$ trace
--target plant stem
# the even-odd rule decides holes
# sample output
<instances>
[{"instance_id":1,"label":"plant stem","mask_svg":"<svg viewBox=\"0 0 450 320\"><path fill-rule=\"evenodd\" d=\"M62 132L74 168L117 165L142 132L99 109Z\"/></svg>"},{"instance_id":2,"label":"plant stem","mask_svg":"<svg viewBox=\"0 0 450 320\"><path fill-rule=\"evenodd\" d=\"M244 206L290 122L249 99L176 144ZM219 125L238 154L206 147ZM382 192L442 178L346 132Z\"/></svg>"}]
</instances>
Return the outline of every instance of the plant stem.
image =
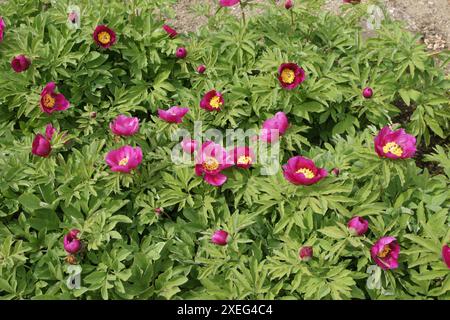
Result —
<instances>
[{"instance_id":1,"label":"plant stem","mask_svg":"<svg viewBox=\"0 0 450 320\"><path fill-rule=\"evenodd\" d=\"M240 5L242 20L245 27L246 21L244 9L244 6L241 0L239 3Z\"/></svg>"}]
</instances>

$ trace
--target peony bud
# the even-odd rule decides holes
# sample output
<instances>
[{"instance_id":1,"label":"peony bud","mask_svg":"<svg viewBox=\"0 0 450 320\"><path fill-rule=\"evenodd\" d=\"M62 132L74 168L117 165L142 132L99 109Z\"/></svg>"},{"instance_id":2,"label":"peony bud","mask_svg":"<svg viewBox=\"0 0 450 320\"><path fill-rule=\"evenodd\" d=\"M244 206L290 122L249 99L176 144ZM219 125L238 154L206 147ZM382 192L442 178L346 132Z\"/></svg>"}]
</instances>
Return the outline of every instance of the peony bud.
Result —
<instances>
[{"instance_id":1,"label":"peony bud","mask_svg":"<svg viewBox=\"0 0 450 320\"><path fill-rule=\"evenodd\" d=\"M198 73L203 74L206 70L206 66L204 65L200 65L199 67L198 65L197 71Z\"/></svg>"},{"instance_id":2,"label":"peony bud","mask_svg":"<svg viewBox=\"0 0 450 320\"><path fill-rule=\"evenodd\" d=\"M75 254L79 252L80 251L82 246L81 242L77 237L77 236L80 231L76 229L71 229L68 234L65 235L64 240L64 248L67 252L71 254Z\"/></svg>"},{"instance_id":3,"label":"peony bud","mask_svg":"<svg viewBox=\"0 0 450 320\"><path fill-rule=\"evenodd\" d=\"M369 224L368 221L358 216L356 216L349 220L349 221L347 225L350 231L355 235L360 236L367 232Z\"/></svg>"},{"instance_id":4,"label":"peony bud","mask_svg":"<svg viewBox=\"0 0 450 320\"><path fill-rule=\"evenodd\" d=\"M340 172L341 171L337 168L333 168L331 171L333 175L337 176L335 177L339 176Z\"/></svg>"},{"instance_id":5,"label":"peony bud","mask_svg":"<svg viewBox=\"0 0 450 320\"><path fill-rule=\"evenodd\" d=\"M288 10L292 8L293 6L293 0L286 0L285 3L285 8Z\"/></svg>"},{"instance_id":6,"label":"peony bud","mask_svg":"<svg viewBox=\"0 0 450 320\"><path fill-rule=\"evenodd\" d=\"M368 87L367 87L363 90L363 94L364 98L368 99L372 97L373 96L373 92L372 88Z\"/></svg>"},{"instance_id":7,"label":"peony bud","mask_svg":"<svg viewBox=\"0 0 450 320\"><path fill-rule=\"evenodd\" d=\"M448 245L444 245L442 248L442 257L445 263L450 270L450 247Z\"/></svg>"},{"instance_id":8,"label":"peony bud","mask_svg":"<svg viewBox=\"0 0 450 320\"><path fill-rule=\"evenodd\" d=\"M176 50L176 57L182 59L186 57L187 56L187 52L186 48L182 47L181 47Z\"/></svg>"},{"instance_id":9,"label":"peony bud","mask_svg":"<svg viewBox=\"0 0 450 320\"><path fill-rule=\"evenodd\" d=\"M31 64L31 60L24 55L19 55L17 56L16 56L12 59L11 64L12 69L17 73L19 73L27 70Z\"/></svg>"},{"instance_id":10,"label":"peony bud","mask_svg":"<svg viewBox=\"0 0 450 320\"><path fill-rule=\"evenodd\" d=\"M305 246L300 248L299 255L300 259L304 261L308 261L312 258L313 254L313 248L310 246Z\"/></svg>"},{"instance_id":11,"label":"peony bud","mask_svg":"<svg viewBox=\"0 0 450 320\"><path fill-rule=\"evenodd\" d=\"M229 239L229 233L223 230L216 230L211 239L212 242L217 245L223 246L227 244Z\"/></svg>"}]
</instances>

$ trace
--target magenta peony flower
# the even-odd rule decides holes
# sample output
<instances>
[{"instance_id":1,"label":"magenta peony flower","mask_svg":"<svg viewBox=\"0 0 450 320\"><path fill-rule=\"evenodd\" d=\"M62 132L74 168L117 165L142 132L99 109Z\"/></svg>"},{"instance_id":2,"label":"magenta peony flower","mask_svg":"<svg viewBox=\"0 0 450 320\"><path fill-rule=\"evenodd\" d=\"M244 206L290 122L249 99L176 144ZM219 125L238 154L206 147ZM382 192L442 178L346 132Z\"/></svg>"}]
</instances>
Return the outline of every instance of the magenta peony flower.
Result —
<instances>
[{"instance_id":1,"label":"magenta peony flower","mask_svg":"<svg viewBox=\"0 0 450 320\"><path fill-rule=\"evenodd\" d=\"M229 239L229 233L223 230L218 230L214 232L211 239L212 243L216 244L217 245L223 246L227 244Z\"/></svg>"},{"instance_id":2,"label":"magenta peony flower","mask_svg":"<svg viewBox=\"0 0 450 320\"><path fill-rule=\"evenodd\" d=\"M51 125L53 124L47 124L45 134L46 139L50 142L51 141L53 136L56 131L56 129Z\"/></svg>"},{"instance_id":3,"label":"magenta peony flower","mask_svg":"<svg viewBox=\"0 0 450 320\"><path fill-rule=\"evenodd\" d=\"M81 241L77 238L78 234L80 231L76 229L73 229L69 231L69 233L64 236L64 248L67 252L71 254L75 254L79 252L81 250L82 246L82 245Z\"/></svg>"},{"instance_id":4,"label":"magenta peony flower","mask_svg":"<svg viewBox=\"0 0 450 320\"><path fill-rule=\"evenodd\" d=\"M203 74L206 70L206 66L202 64L203 65L198 66L197 68L197 72L201 74Z\"/></svg>"},{"instance_id":5,"label":"magenta peony flower","mask_svg":"<svg viewBox=\"0 0 450 320\"><path fill-rule=\"evenodd\" d=\"M243 168L246 169L250 168L256 158L254 153L252 149L248 147L235 147L230 154L230 157L232 157L233 161L237 167Z\"/></svg>"},{"instance_id":6,"label":"magenta peony flower","mask_svg":"<svg viewBox=\"0 0 450 320\"><path fill-rule=\"evenodd\" d=\"M110 123L110 128L113 134L121 136L131 136L138 132L139 130L139 119L136 117L128 117L124 115L118 115L115 120Z\"/></svg>"},{"instance_id":7,"label":"magenta peony flower","mask_svg":"<svg viewBox=\"0 0 450 320\"><path fill-rule=\"evenodd\" d=\"M293 7L293 0L286 0L285 3L285 9L289 10L290 9Z\"/></svg>"},{"instance_id":8,"label":"magenta peony flower","mask_svg":"<svg viewBox=\"0 0 450 320\"><path fill-rule=\"evenodd\" d=\"M368 99L372 97L373 96L373 92L372 88L368 87L366 87L363 91L362 93L364 98Z\"/></svg>"},{"instance_id":9,"label":"magenta peony flower","mask_svg":"<svg viewBox=\"0 0 450 320\"><path fill-rule=\"evenodd\" d=\"M48 157L51 152L52 148L50 142L46 137L39 133L35 137L32 144L32 154L42 157Z\"/></svg>"},{"instance_id":10,"label":"magenta peony flower","mask_svg":"<svg viewBox=\"0 0 450 320\"><path fill-rule=\"evenodd\" d=\"M224 100L221 93L213 89L213 90L210 91L206 93L200 102L200 108L204 109L208 111L220 111L224 103Z\"/></svg>"},{"instance_id":11,"label":"magenta peony flower","mask_svg":"<svg viewBox=\"0 0 450 320\"><path fill-rule=\"evenodd\" d=\"M393 131L388 127L390 126L385 126L377 135L374 140L375 150L380 157L384 157L392 159L402 159L409 158L413 157L416 151L416 138L413 136L406 133L404 129L400 129Z\"/></svg>"},{"instance_id":12,"label":"magenta peony flower","mask_svg":"<svg viewBox=\"0 0 450 320\"><path fill-rule=\"evenodd\" d=\"M63 111L69 108L70 104L66 99L63 94L59 94L55 93L56 86L54 82L49 82L45 87L41 93L40 106L42 111L48 114L50 114L56 111Z\"/></svg>"},{"instance_id":13,"label":"magenta peony flower","mask_svg":"<svg viewBox=\"0 0 450 320\"><path fill-rule=\"evenodd\" d=\"M262 130L260 138L265 142L269 143L276 142L280 136L284 135L289 125L288 118L284 112L278 112L271 118L265 120L262 126Z\"/></svg>"},{"instance_id":14,"label":"magenta peony flower","mask_svg":"<svg viewBox=\"0 0 450 320\"><path fill-rule=\"evenodd\" d=\"M12 69L17 73L19 73L27 70L31 64L31 60L24 55L19 55L17 56L16 56L12 59L11 64Z\"/></svg>"},{"instance_id":15,"label":"magenta peony flower","mask_svg":"<svg viewBox=\"0 0 450 320\"><path fill-rule=\"evenodd\" d=\"M444 245L442 248L442 256L443 260L449 269L450 269L450 247L448 245Z\"/></svg>"},{"instance_id":16,"label":"magenta peony flower","mask_svg":"<svg viewBox=\"0 0 450 320\"><path fill-rule=\"evenodd\" d=\"M239 0L219 0L219 3L221 7L228 7L233 6L239 3L241 1Z\"/></svg>"},{"instance_id":17,"label":"magenta peony flower","mask_svg":"<svg viewBox=\"0 0 450 320\"><path fill-rule=\"evenodd\" d=\"M186 138L182 140L181 145L182 148L184 152L192 154L190 153L192 153L196 150L198 146L198 142L195 140L187 138Z\"/></svg>"},{"instance_id":18,"label":"magenta peony flower","mask_svg":"<svg viewBox=\"0 0 450 320\"><path fill-rule=\"evenodd\" d=\"M189 108L185 108L177 106L173 106L167 110L158 109L158 113L159 117L160 118L165 121L171 123L181 123L183 119L183 118L187 113L189 110Z\"/></svg>"},{"instance_id":19,"label":"magenta peony flower","mask_svg":"<svg viewBox=\"0 0 450 320\"><path fill-rule=\"evenodd\" d=\"M300 68L297 64L293 63L284 63L279 67L278 74L278 79L281 85L284 89L291 90L295 88L304 81L306 77L304 69Z\"/></svg>"},{"instance_id":20,"label":"magenta peony flower","mask_svg":"<svg viewBox=\"0 0 450 320\"><path fill-rule=\"evenodd\" d=\"M6 25L2 17L0 15L0 42L2 42L4 37L4 31L6 27Z\"/></svg>"},{"instance_id":21,"label":"magenta peony flower","mask_svg":"<svg viewBox=\"0 0 450 320\"><path fill-rule=\"evenodd\" d=\"M301 247L299 251L299 255L300 259L304 261L308 261L312 258L313 254L313 248L310 246L303 246L305 247Z\"/></svg>"},{"instance_id":22,"label":"magenta peony flower","mask_svg":"<svg viewBox=\"0 0 450 320\"><path fill-rule=\"evenodd\" d=\"M328 175L328 171L322 168L317 168L312 160L300 156L296 156L289 159L286 165L283 165L283 173L285 178L290 182L296 185L310 185L316 183Z\"/></svg>"},{"instance_id":23,"label":"magenta peony flower","mask_svg":"<svg viewBox=\"0 0 450 320\"><path fill-rule=\"evenodd\" d=\"M175 30L168 25L166 24L164 24L163 27L162 27L169 36L171 38L175 38L178 34Z\"/></svg>"},{"instance_id":24,"label":"magenta peony flower","mask_svg":"<svg viewBox=\"0 0 450 320\"><path fill-rule=\"evenodd\" d=\"M354 235L356 235L360 236L366 233L368 229L369 223L369 222L361 217L357 216L356 216L349 220L347 224L348 227Z\"/></svg>"},{"instance_id":25,"label":"magenta peony flower","mask_svg":"<svg viewBox=\"0 0 450 320\"><path fill-rule=\"evenodd\" d=\"M108 48L115 44L116 40L116 35L114 31L106 26L107 25L100 25L95 28L93 35L93 38L96 44L104 48Z\"/></svg>"},{"instance_id":26,"label":"magenta peony flower","mask_svg":"<svg viewBox=\"0 0 450 320\"><path fill-rule=\"evenodd\" d=\"M134 148L128 145L127 145L117 149L113 150L108 153L105 158L106 162L110 167L112 171L117 172L121 172L128 173L132 170L136 168L142 161L143 156L141 148L139 147Z\"/></svg>"},{"instance_id":27,"label":"magenta peony flower","mask_svg":"<svg viewBox=\"0 0 450 320\"><path fill-rule=\"evenodd\" d=\"M372 246L371 251L371 255L374 260L378 266L385 270L390 269L394 269L398 267L398 260L400 249L400 247L395 237L387 236L389 237L382 237Z\"/></svg>"},{"instance_id":28,"label":"magenta peony flower","mask_svg":"<svg viewBox=\"0 0 450 320\"><path fill-rule=\"evenodd\" d=\"M182 59L186 57L187 56L187 52L186 48L182 47L178 48L177 47L176 53L176 57Z\"/></svg>"},{"instance_id":29,"label":"magenta peony flower","mask_svg":"<svg viewBox=\"0 0 450 320\"><path fill-rule=\"evenodd\" d=\"M220 186L226 182L227 176L221 173L221 171L230 167L234 164L232 160L227 152L222 146L211 141L206 141L202 146L200 151L197 155L195 165L195 174L198 176L203 176L205 181L209 184L215 186Z\"/></svg>"}]
</instances>

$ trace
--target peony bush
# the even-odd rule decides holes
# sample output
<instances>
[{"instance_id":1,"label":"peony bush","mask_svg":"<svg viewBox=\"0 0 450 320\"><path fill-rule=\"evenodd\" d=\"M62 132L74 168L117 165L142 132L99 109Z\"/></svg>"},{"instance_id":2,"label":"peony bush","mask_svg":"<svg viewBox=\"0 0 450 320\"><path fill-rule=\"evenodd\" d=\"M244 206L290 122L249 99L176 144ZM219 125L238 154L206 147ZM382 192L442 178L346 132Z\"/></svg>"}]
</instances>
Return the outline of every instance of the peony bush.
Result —
<instances>
[{"instance_id":1,"label":"peony bush","mask_svg":"<svg viewBox=\"0 0 450 320\"><path fill-rule=\"evenodd\" d=\"M182 34L161 17L174 15L170 6L176 1L146 0L122 1L117 0L82 1L10 0L0 5L0 296L5 299L450 299L450 220L449 81L444 72L449 53L428 54L417 36L406 32L399 23L386 19L372 37L366 37L360 22L367 18L367 6L377 2L343 1L339 17L323 10L324 1L266 1L263 14L234 17L228 7L246 7L254 5L251 1L216 1L218 9L196 33ZM200 121L203 130L255 130L246 143L229 148L224 140L198 139L193 133ZM257 142L275 152L277 169L269 174L258 160L259 150L250 143ZM192 163L177 163L172 154L177 147ZM81 285L70 285L77 275ZM73 266L79 267L79 274L73 274ZM191 135L178 136L180 129Z\"/></svg>"}]
</instances>

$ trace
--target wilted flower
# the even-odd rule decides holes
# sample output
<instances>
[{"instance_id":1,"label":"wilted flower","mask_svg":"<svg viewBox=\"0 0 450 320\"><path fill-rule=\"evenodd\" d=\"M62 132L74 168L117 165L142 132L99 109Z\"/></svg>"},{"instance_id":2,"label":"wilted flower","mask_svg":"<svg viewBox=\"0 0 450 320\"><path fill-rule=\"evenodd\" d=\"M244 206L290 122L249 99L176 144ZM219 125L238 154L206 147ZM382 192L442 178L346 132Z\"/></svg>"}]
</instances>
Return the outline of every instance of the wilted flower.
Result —
<instances>
[{"instance_id":1,"label":"wilted flower","mask_svg":"<svg viewBox=\"0 0 450 320\"><path fill-rule=\"evenodd\" d=\"M378 266L385 270L388 269L394 269L398 267L398 260L400 249L400 247L395 237L389 236L387 237L382 237L372 246L371 251L371 255L374 260Z\"/></svg>"},{"instance_id":2,"label":"wilted flower","mask_svg":"<svg viewBox=\"0 0 450 320\"><path fill-rule=\"evenodd\" d=\"M328 174L327 170L322 168L317 168L312 160L299 156L295 156L288 160L287 164L283 165L283 173L285 178L290 182L296 185L310 185L315 183L326 177Z\"/></svg>"},{"instance_id":3,"label":"wilted flower","mask_svg":"<svg viewBox=\"0 0 450 320\"><path fill-rule=\"evenodd\" d=\"M64 248L67 252L71 254L75 254L79 252L82 246L81 242L77 237L80 231L76 229L73 229L69 231L69 233L64 236Z\"/></svg>"},{"instance_id":4,"label":"wilted flower","mask_svg":"<svg viewBox=\"0 0 450 320\"><path fill-rule=\"evenodd\" d=\"M278 112L271 118L265 120L262 126L262 131L260 137L262 141L269 143L276 142L280 136L284 135L289 125L288 118L284 112Z\"/></svg>"},{"instance_id":5,"label":"wilted flower","mask_svg":"<svg viewBox=\"0 0 450 320\"><path fill-rule=\"evenodd\" d=\"M448 245L444 245L442 248L442 257L445 263L450 270L450 247Z\"/></svg>"},{"instance_id":6,"label":"wilted flower","mask_svg":"<svg viewBox=\"0 0 450 320\"><path fill-rule=\"evenodd\" d=\"M41 93L40 106L42 111L48 114L50 114L56 111L62 111L67 109L70 105L69 101L67 101L63 94L59 94L55 93L56 86L54 82L49 82L45 87Z\"/></svg>"},{"instance_id":7,"label":"wilted flower","mask_svg":"<svg viewBox=\"0 0 450 320\"><path fill-rule=\"evenodd\" d=\"M16 56L12 59L11 64L12 69L17 73L19 73L27 70L31 64L31 60L27 57L24 55L20 55Z\"/></svg>"},{"instance_id":8,"label":"wilted flower","mask_svg":"<svg viewBox=\"0 0 450 320\"><path fill-rule=\"evenodd\" d=\"M197 72L201 74L203 74L206 70L206 66L202 64L203 65L198 66L197 68Z\"/></svg>"},{"instance_id":9,"label":"wilted flower","mask_svg":"<svg viewBox=\"0 0 450 320\"><path fill-rule=\"evenodd\" d=\"M97 26L93 34L93 38L96 44L104 48L108 48L115 44L116 40L116 35L114 31L105 25L101 25Z\"/></svg>"},{"instance_id":10,"label":"wilted flower","mask_svg":"<svg viewBox=\"0 0 450 320\"><path fill-rule=\"evenodd\" d=\"M164 29L169 36L171 38L175 38L178 34L175 30L168 25L166 24L164 24L162 28Z\"/></svg>"},{"instance_id":11,"label":"wilted flower","mask_svg":"<svg viewBox=\"0 0 450 320\"><path fill-rule=\"evenodd\" d=\"M339 176L340 172L339 168L333 168L331 171L336 177Z\"/></svg>"},{"instance_id":12,"label":"wilted flower","mask_svg":"<svg viewBox=\"0 0 450 320\"><path fill-rule=\"evenodd\" d=\"M68 7L68 14L67 23L69 27L70 28L75 29L79 29L80 27L80 9L78 6L74 6L72 5Z\"/></svg>"},{"instance_id":13,"label":"wilted flower","mask_svg":"<svg viewBox=\"0 0 450 320\"><path fill-rule=\"evenodd\" d=\"M106 162L110 167L112 171L117 172L121 172L128 173L132 170L136 168L142 161L143 156L142 151L140 147L136 147L134 148L128 145L127 145L117 149L113 150L108 153L105 158Z\"/></svg>"},{"instance_id":14,"label":"wilted flower","mask_svg":"<svg viewBox=\"0 0 450 320\"><path fill-rule=\"evenodd\" d=\"M281 85L284 89L291 90L295 88L304 81L306 77L304 69L300 68L297 64L293 63L284 63L280 65L278 72L278 79Z\"/></svg>"},{"instance_id":15,"label":"wilted flower","mask_svg":"<svg viewBox=\"0 0 450 320\"><path fill-rule=\"evenodd\" d=\"M360 236L367 232L369 224L369 222L361 217L357 216L356 216L349 220L347 224L347 226L351 231L354 235L356 235Z\"/></svg>"},{"instance_id":16,"label":"wilted flower","mask_svg":"<svg viewBox=\"0 0 450 320\"><path fill-rule=\"evenodd\" d=\"M221 173L221 171L230 167L234 164L233 163L228 154L226 150L221 146L211 141L207 141L202 145L201 149L196 158L195 171L196 176L203 176L205 181L209 184L215 186L220 186L226 182L227 176Z\"/></svg>"},{"instance_id":17,"label":"wilted flower","mask_svg":"<svg viewBox=\"0 0 450 320\"><path fill-rule=\"evenodd\" d=\"M229 239L229 233L223 230L218 230L214 232L211 239L212 243L216 244L217 245L223 246L227 244Z\"/></svg>"},{"instance_id":18,"label":"wilted flower","mask_svg":"<svg viewBox=\"0 0 450 320\"><path fill-rule=\"evenodd\" d=\"M406 133L404 129L400 129L393 131L388 127L390 126L385 126L374 139L375 150L380 157L386 157L392 159L402 159L409 158L413 157L416 151L416 138L413 136Z\"/></svg>"},{"instance_id":19,"label":"wilted flower","mask_svg":"<svg viewBox=\"0 0 450 320\"><path fill-rule=\"evenodd\" d=\"M232 150L232 151L230 155L232 157L233 161L237 167L243 168L246 169L250 168L253 163L255 159L255 155L252 149L248 147L237 147Z\"/></svg>"},{"instance_id":20,"label":"wilted flower","mask_svg":"<svg viewBox=\"0 0 450 320\"><path fill-rule=\"evenodd\" d=\"M241 1L239 0L219 0L219 3L221 7L228 7L233 6L239 3Z\"/></svg>"},{"instance_id":21,"label":"wilted flower","mask_svg":"<svg viewBox=\"0 0 450 320\"><path fill-rule=\"evenodd\" d=\"M312 258L313 254L313 248L310 246L302 246L299 251L299 255L300 259L304 261L308 261Z\"/></svg>"},{"instance_id":22,"label":"wilted flower","mask_svg":"<svg viewBox=\"0 0 450 320\"><path fill-rule=\"evenodd\" d=\"M190 153L192 153L196 150L198 146L198 142L196 140L187 138L184 138L181 143L181 146L184 152L192 154Z\"/></svg>"},{"instance_id":23,"label":"wilted flower","mask_svg":"<svg viewBox=\"0 0 450 320\"><path fill-rule=\"evenodd\" d=\"M224 103L224 100L221 93L213 89L213 90L210 91L206 93L200 102L200 107L203 109L210 111L220 111Z\"/></svg>"},{"instance_id":24,"label":"wilted flower","mask_svg":"<svg viewBox=\"0 0 450 320\"><path fill-rule=\"evenodd\" d=\"M364 98L368 99L372 97L373 96L373 92L372 88L368 87L364 88L364 89L362 93Z\"/></svg>"},{"instance_id":25,"label":"wilted flower","mask_svg":"<svg viewBox=\"0 0 450 320\"><path fill-rule=\"evenodd\" d=\"M113 134L123 136L131 136L138 132L139 128L139 119L136 117L128 117L124 115L118 115L115 120L110 123L110 128Z\"/></svg>"},{"instance_id":26,"label":"wilted flower","mask_svg":"<svg viewBox=\"0 0 450 320\"><path fill-rule=\"evenodd\" d=\"M187 55L187 49L183 47L179 47L181 48L177 48L176 53L176 57L182 59L186 57Z\"/></svg>"},{"instance_id":27,"label":"wilted flower","mask_svg":"<svg viewBox=\"0 0 450 320\"><path fill-rule=\"evenodd\" d=\"M163 210L164 209L159 208L155 208L154 211L155 213L158 217L162 214Z\"/></svg>"},{"instance_id":28,"label":"wilted flower","mask_svg":"<svg viewBox=\"0 0 450 320\"><path fill-rule=\"evenodd\" d=\"M286 0L285 3L285 5L284 5L287 10L291 9L293 6L293 0Z\"/></svg>"},{"instance_id":29,"label":"wilted flower","mask_svg":"<svg viewBox=\"0 0 450 320\"><path fill-rule=\"evenodd\" d=\"M167 110L158 109L158 113L159 117L160 118L165 121L171 123L181 123L183 119L183 118L189 110L189 108L185 108L177 106L173 106Z\"/></svg>"},{"instance_id":30,"label":"wilted flower","mask_svg":"<svg viewBox=\"0 0 450 320\"><path fill-rule=\"evenodd\" d=\"M90 117L93 119L95 119L97 117L97 113L94 111L90 113Z\"/></svg>"},{"instance_id":31,"label":"wilted flower","mask_svg":"<svg viewBox=\"0 0 450 320\"><path fill-rule=\"evenodd\" d=\"M4 33L4 31L6 27L6 25L2 17L0 15L0 42L3 41Z\"/></svg>"}]
</instances>

